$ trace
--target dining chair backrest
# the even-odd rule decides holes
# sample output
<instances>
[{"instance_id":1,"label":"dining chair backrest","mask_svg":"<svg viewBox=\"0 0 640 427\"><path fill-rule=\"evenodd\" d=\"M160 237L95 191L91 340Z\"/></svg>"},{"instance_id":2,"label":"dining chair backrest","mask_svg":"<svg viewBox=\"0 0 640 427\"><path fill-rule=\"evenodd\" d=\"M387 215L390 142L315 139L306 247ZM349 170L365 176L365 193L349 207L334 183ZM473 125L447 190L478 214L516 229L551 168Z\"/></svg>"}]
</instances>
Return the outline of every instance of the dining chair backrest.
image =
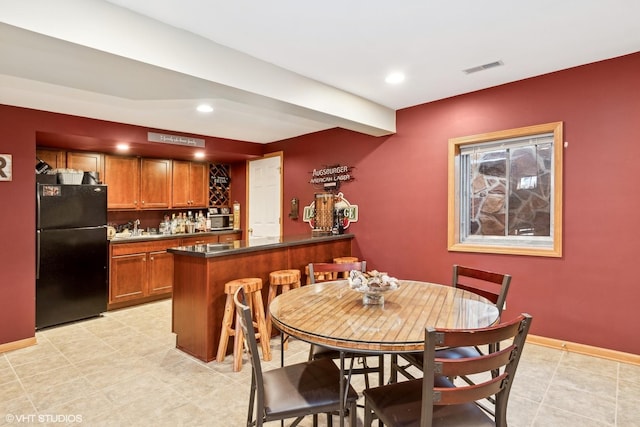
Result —
<instances>
[{"instance_id":1,"label":"dining chair backrest","mask_svg":"<svg viewBox=\"0 0 640 427\"><path fill-rule=\"evenodd\" d=\"M343 409L347 410L350 418L349 425L356 426L356 403L358 395L350 384L346 390L341 388L341 372L333 361L328 359L295 363L263 371L260 359L252 317L251 308L247 303L244 289L240 287L235 291L234 300L238 322L242 331L252 368L252 376L247 421L247 426L261 427L265 423L292 418L297 418L291 425L297 425L306 415L314 415L314 426L317 420L317 415L323 413L327 414L327 424L330 425L333 413Z\"/></svg>"},{"instance_id":2,"label":"dining chair backrest","mask_svg":"<svg viewBox=\"0 0 640 427\"><path fill-rule=\"evenodd\" d=\"M258 399L258 414L261 414L263 409L263 399L260 397L264 395L262 370L255 332L253 325L253 321L251 307L247 304L245 290L241 287L236 290L234 297L234 302L236 306L237 318L241 328L243 337L245 341L245 346L253 371L252 388L256 386Z\"/></svg>"},{"instance_id":3,"label":"dining chair backrest","mask_svg":"<svg viewBox=\"0 0 640 427\"><path fill-rule=\"evenodd\" d=\"M453 265L453 276L452 283L454 287L469 291L481 296L489 300L495 304L501 314L505 303L507 294L510 284L511 276L507 274L498 273L457 265Z\"/></svg>"},{"instance_id":4,"label":"dining chair backrest","mask_svg":"<svg viewBox=\"0 0 640 427\"><path fill-rule=\"evenodd\" d=\"M432 419L437 416L437 406L472 403L490 396L496 396L495 423L497 427L507 426L506 412L509 394L532 319L530 315L524 313L511 320L488 328L468 330L438 330L428 327L425 333L425 345L423 370L421 427L428 427L432 425ZM510 339L510 345L491 354L459 359L440 358L436 357L436 348L444 346L458 347L484 345ZM473 386L464 386L452 387L446 383L447 378L483 373ZM493 370L499 370L499 376L488 375ZM455 411L457 407L453 406L449 409Z\"/></svg>"},{"instance_id":5,"label":"dining chair backrest","mask_svg":"<svg viewBox=\"0 0 640 427\"><path fill-rule=\"evenodd\" d=\"M308 263L309 281L311 284L325 281L336 280L338 277L338 273L343 272L348 272L352 270L356 270L364 272L366 271L366 261L358 261L360 262L346 263Z\"/></svg>"}]
</instances>

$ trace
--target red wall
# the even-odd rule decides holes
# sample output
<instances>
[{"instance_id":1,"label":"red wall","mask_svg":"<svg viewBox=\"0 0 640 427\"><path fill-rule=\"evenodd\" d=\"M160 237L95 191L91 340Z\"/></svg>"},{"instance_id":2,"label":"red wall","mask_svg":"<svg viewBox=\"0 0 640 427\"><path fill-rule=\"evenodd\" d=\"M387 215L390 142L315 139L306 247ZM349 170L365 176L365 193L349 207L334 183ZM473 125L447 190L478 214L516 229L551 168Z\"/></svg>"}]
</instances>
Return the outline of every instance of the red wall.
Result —
<instances>
[{"instance_id":1,"label":"red wall","mask_svg":"<svg viewBox=\"0 0 640 427\"><path fill-rule=\"evenodd\" d=\"M36 144L63 148L109 152L119 140L129 142L134 148L133 154L153 157L190 158L193 150L183 147L147 142L147 128L21 108L0 105L0 154L12 154L13 180L9 182L0 181L0 344L13 342L34 336L35 324L35 168ZM207 152L210 160L228 163L232 160L260 157L264 151L264 145L200 136L206 140ZM232 197L245 204L245 162L241 161L231 166ZM130 219L136 218L134 212Z\"/></svg>"},{"instance_id":2,"label":"red wall","mask_svg":"<svg viewBox=\"0 0 640 427\"><path fill-rule=\"evenodd\" d=\"M398 111L396 134L378 139L343 130L331 130L265 146L266 151L284 151L285 234L311 233L308 224L287 218L290 198L299 197L302 207L312 202L314 190L309 181L312 169L336 163L352 166L355 179L341 187L348 201L359 206L360 219L348 229L356 235L355 252L374 268L385 270L398 277L450 283L451 265L457 263L508 272L513 276L505 317L525 310L534 316L532 334L640 354L640 340L636 336L636 303L640 298L640 283L633 267L640 245L635 227L640 221L640 199L636 169L640 154L640 78L640 53ZM564 257L552 258L447 252L447 143L449 138L555 121L564 121L564 139L570 143L564 154ZM148 129L23 109L0 106L0 153L13 155L13 182L0 182L0 228L3 237L0 247L0 344L34 336L34 184L35 132L44 132L93 136L98 139L145 139ZM243 162L232 165L232 195L245 207L245 167Z\"/></svg>"},{"instance_id":3,"label":"red wall","mask_svg":"<svg viewBox=\"0 0 640 427\"><path fill-rule=\"evenodd\" d=\"M328 164L354 165L355 181L343 185L341 189L350 203L359 205L360 220L348 229L356 235L357 251L370 267L386 271L398 277L450 283L452 264L457 263L510 273L513 277L505 317L524 311L534 315L532 334L633 353L640 354L640 340L637 336L637 302L640 298L640 280L634 267L640 248L640 234L635 228L640 222L640 194L637 173L640 155L640 58L637 54L559 72L399 111L397 117L397 134L384 138L372 138L342 130L331 130L273 144L271 149L284 151L285 201L295 196L306 206L313 200L313 187L308 183L312 169ZM558 258L447 252L447 144L449 138L551 122L564 121L564 138L569 144L564 153L564 257ZM285 219L285 233L309 230L307 223Z\"/></svg>"},{"instance_id":4,"label":"red wall","mask_svg":"<svg viewBox=\"0 0 640 427\"><path fill-rule=\"evenodd\" d=\"M0 153L12 155L13 170L13 180L8 182L0 181L0 344L33 337L35 325L35 181L33 160L35 156L35 135L25 123L28 119L10 114L0 107ZM39 115L35 115L29 119L37 120Z\"/></svg>"}]
</instances>

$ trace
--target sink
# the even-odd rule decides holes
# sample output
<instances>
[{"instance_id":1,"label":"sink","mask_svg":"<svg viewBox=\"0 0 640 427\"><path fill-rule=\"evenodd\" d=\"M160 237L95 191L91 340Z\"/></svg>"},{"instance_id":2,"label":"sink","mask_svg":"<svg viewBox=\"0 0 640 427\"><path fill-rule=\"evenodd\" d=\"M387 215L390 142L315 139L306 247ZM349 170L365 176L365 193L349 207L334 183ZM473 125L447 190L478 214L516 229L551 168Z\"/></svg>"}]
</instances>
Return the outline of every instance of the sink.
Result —
<instances>
[{"instance_id":1,"label":"sink","mask_svg":"<svg viewBox=\"0 0 640 427\"><path fill-rule=\"evenodd\" d=\"M225 243L210 243L206 245L207 252L208 251L220 251L224 250L231 249L233 248L233 244Z\"/></svg>"}]
</instances>

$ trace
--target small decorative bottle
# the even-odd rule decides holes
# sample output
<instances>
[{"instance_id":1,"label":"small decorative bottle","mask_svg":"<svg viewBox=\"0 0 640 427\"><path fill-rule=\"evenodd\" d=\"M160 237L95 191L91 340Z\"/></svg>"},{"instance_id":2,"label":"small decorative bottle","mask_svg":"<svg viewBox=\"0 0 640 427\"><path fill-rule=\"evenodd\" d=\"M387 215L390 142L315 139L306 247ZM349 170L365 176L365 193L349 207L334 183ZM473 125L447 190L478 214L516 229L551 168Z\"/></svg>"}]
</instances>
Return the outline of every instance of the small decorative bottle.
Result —
<instances>
[{"instance_id":1,"label":"small decorative bottle","mask_svg":"<svg viewBox=\"0 0 640 427\"><path fill-rule=\"evenodd\" d=\"M240 228L240 203L236 201L234 201L233 206L233 229L235 230L239 230Z\"/></svg>"}]
</instances>

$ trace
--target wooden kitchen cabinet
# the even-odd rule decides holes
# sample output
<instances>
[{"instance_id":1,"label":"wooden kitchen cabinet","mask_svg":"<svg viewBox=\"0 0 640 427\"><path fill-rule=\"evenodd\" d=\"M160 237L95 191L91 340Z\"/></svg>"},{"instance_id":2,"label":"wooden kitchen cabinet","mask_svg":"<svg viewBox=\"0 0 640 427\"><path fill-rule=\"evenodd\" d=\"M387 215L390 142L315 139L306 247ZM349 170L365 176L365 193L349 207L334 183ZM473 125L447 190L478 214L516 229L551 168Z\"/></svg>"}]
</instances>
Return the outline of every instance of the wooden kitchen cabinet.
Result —
<instances>
[{"instance_id":1,"label":"wooden kitchen cabinet","mask_svg":"<svg viewBox=\"0 0 640 427\"><path fill-rule=\"evenodd\" d=\"M222 234L218 236L218 239L219 243L225 243L232 242L237 240L241 240L241 233L231 233L227 234Z\"/></svg>"},{"instance_id":2,"label":"wooden kitchen cabinet","mask_svg":"<svg viewBox=\"0 0 640 427\"><path fill-rule=\"evenodd\" d=\"M210 243L218 243L220 238L216 235L207 235L203 236L198 236L182 237L180 246L189 246L200 245Z\"/></svg>"},{"instance_id":3,"label":"wooden kitchen cabinet","mask_svg":"<svg viewBox=\"0 0 640 427\"><path fill-rule=\"evenodd\" d=\"M130 254L116 255L111 257L110 270L110 288L109 303L112 304L141 298L145 296L146 292L145 282L142 278L146 277L146 253L134 253Z\"/></svg>"},{"instance_id":4,"label":"wooden kitchen cabinet","mask_svg":"<svg viewBox=\"0 0 640 427\"><path fill-rule=\"evenodd\" d=\"M104 157L101 153L77 152L67 152L66 157L66 163L68 168L90 172L88 171L98 172L100 181L102 181L104 176Z\"/></svg>"},{"instance_id":5,"label":"wooden kitchen cabinet","mask_svg":"<svg viewBox=\"0 0 640 427\"><path fill-rule=\"evenodd\" d=\"M37 148L36 151L36 157L50 165L52 169L62 168L66 168L66 160L65 151L49 149Z\"/></svg>"},{"instance_id":6,"label":"wooden kitchen cabinet","mask_svg":"<svg viewBox=\"0 0 640 427\"><path fill-rule=\"evenodd\" d=\"M172 195L172 207L177 208L206 208L208 205L208 164L203 163L173 160Z\"/></svg>"},{"instance_id":7,"label":"wooden kitchen cabinet","mask_svg":"<svg viewBox=\"0 0 640 427\"><path fill-rule=\"evenodd\" d=\"M140 202L139 207L142 209L154 209L169 208L171 200L171 189L172 163L170 160L160 159L142 158L140 161Z\"/></svg>"},{"instance_id":8,"label":"wooden kitchen cabinet","mask_svg":"<svg viewBox=\"0 0 640 427\"><path fill-rule=\"evenodd\" d=\"M140 176L139 159L134 157L129 157L113 156L105 155L105 170L103 182L108 186L107 199L107 205L109 209L138 209L138 200L140 188Z\"/></svg>"},{"instance_id":9,"label":"wooden kitchen cabinet","mask_svg":"<svg viewBox=\"0 0 640 427\"><path fill-rule=\"evenodd\" d=\"M171 296L173 285L173 255L167 252L168 248L180 245L180 239L164 239L159 241L117 244L110 244L110 275L109 298L109 310L142 303Z\"/></svg>"},{"instance_id":10,"label":"wooden kitchen cabinet","mask_svg":"<svg viewBox=\"0 0 640 427\"><path fill-rule=\"evenodd\" d=\"M171 195L171 169L172 165L170 160L112 156L106 155L105 160L104 183L108 185L108 209L161 209L170 207Z\"/></svg>"},{"instance_id":11,"label":"wooden kitchen cabinet","mask_svg":"<svg viewBox=\"0 0 640 427\"><path fill-rule=\"evenodd\" d=\"M147 255L148 263L148 295L168 294L172 291L173 283L173 255L169 253L165 250L149 252Z\"/></svg>"}]
</instances>

